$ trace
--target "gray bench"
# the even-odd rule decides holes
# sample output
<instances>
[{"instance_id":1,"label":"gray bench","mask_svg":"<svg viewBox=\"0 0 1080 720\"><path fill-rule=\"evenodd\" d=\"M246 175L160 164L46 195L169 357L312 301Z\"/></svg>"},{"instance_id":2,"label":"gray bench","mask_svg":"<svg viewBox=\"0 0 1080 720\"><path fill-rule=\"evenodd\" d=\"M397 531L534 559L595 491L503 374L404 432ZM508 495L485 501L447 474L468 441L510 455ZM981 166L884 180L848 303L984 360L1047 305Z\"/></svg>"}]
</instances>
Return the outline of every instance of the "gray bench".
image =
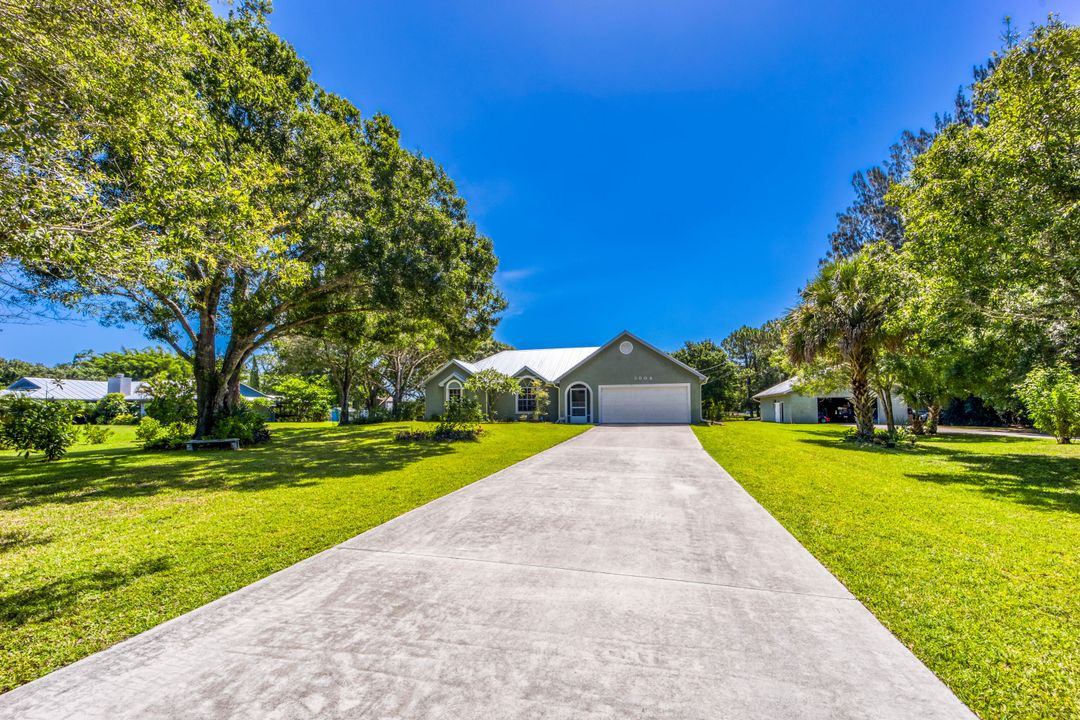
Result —
<instances>
[{"instance_id":1,"label":"gray bench","mask_svg":"<svg viewBox=\"0 0 1080 720\"><path fill-rule=\"evenodd\" d=\"M229 438L225 439L215 439L189 440L186 444L186 449L191 452L199 447L205 447L238 450L240 446L240 440L237 438Z\"/></svg>"}]
</instances>

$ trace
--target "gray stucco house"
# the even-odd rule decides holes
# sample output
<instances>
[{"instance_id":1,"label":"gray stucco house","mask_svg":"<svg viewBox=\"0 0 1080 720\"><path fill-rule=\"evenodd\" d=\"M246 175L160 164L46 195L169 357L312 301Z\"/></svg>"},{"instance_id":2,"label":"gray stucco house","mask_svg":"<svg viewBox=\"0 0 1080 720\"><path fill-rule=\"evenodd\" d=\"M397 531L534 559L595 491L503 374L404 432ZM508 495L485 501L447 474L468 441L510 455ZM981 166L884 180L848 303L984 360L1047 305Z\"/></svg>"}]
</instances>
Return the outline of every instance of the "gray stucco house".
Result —
<instances>
[{"instance_id":1,"label":"gray stucco house","mask_svg":"<svg viewBox=\"0 0 1080 720\"><path fill-rule=\"evenodd\" d=\"M600 347L586 347L504 351L474 362L450 360L425 380L425 416L430 419L442 414L447 399L465 393L464 384L470 376L481 370L493 368L522 382L522 393L492 399L492 409L498 418L509 419L532 414L536 406L530 385L537 382L549 388L550 404L544 419L555 422L582 423L695 423L701 421L701 386L706 380L706 376L625 330Z\"/></svg>"},{"instance_id":2,"label":"gray stucco house","mask_svg":"<svg viewBox=\"0 0 1080 720\"><path fill-rule=\"evenodd\" d=\"M752 398L760 403L760 416L763 421L796 424L809 424L823 422L854 423L853 410L850 401L851 393L849 388L821 395L808 395L796 391L798 378L791 378L755 394ZM894 393L892 400L894 420L898 424L906 424L908 420L908 407L898 393ZM882 401L878 397L875 408L875 422L884 422L885 416Z\"/></svg>"}]
</instances>

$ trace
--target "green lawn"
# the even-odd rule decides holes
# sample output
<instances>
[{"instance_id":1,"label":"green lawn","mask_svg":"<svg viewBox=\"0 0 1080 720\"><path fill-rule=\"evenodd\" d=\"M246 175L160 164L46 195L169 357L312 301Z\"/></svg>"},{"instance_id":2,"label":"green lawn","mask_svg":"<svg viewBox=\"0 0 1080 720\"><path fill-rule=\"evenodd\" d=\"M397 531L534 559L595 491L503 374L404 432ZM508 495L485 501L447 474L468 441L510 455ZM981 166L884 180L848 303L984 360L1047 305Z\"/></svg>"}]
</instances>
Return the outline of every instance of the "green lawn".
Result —
<instances>
[{"instance_id":1,"label":"green lawn","mask_svg":"<svg viewBox=\"0 0 1080 720\"><path fill-rule=\"evenodd\" d=\"M475 443L400 445L392 437L409 423L339 428L330 424L276 425L271 444L237 452L143 452L132 443L133 428L123 427L109 445L76 446L64 460L52 464L0 452L0 692L16 686L201 605L575 435L586 427L546 424L495 424Z\"/></svg>"},{"instance_id":2,"label":"green lawn","mask_svg":"<svg viewBox=\"0 0 1080 720\"><path fill-rule=\"evenodd\" d=\"M1058 446L1051 441L959 436L934 438L911 450L860 449L839 440L843 428L732 421L723 426L694 428L706 449L860 599L901 640L983 718L1080 717L1080 446Z\"/></svg>"}]
</instances>

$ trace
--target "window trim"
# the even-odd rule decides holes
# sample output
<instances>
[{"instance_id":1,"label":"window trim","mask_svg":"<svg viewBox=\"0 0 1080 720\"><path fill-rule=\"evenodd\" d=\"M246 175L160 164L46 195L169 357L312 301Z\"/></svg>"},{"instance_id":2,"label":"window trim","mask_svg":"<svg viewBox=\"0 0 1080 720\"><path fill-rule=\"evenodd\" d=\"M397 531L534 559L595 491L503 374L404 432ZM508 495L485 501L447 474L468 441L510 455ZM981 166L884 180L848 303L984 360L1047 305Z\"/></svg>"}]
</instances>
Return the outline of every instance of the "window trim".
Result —
<instances>
[{"instance_id":1,"label":"window trim","mask_svg":"<svg viewBox=\"0 0 1080 720\"><path fill-rule=\"evenodd\" d=\"M522 393L515 393L515 403L516 415L529 415L537 411L537 402L535 394L535 387L536 379L530 376L520 378L521 385L520 386L522 390L528 389L533 392L532 398L523 398ZM531 399L533 405L532 409L524 410L521 409L521 399ZM524 385L526 381L530 382L528 386Z\"/></svg>"},{"instance_id":2,"label":"window trim","mask_svg":"<svg viewBox=\"0 0 1080 720\"><path fill-rule=\"evenodd\" d=\"M451 391L457 391L457 397L459 398L463 397L463 386L461 382L455 378L446 381L444 403L449 401L451 398Z\"/></svg>"}]
</instances>

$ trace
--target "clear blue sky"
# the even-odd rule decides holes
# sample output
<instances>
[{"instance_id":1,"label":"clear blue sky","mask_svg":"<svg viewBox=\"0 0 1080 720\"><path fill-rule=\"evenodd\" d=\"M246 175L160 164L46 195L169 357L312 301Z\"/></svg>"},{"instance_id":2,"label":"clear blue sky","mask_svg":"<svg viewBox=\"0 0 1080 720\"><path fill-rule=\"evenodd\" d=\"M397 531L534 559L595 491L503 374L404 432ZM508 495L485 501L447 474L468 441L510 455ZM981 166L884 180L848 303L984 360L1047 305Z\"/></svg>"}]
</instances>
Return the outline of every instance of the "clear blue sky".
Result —
<instances>
[{"instance_id":1,"label":"clear blue sky","mask_svg":"<svg viewBox=\"0 0 1080 720\"><path fill-rule=\"evenodd\" d=\"M754 2L591 0L452 2L279 0L270 24L307 59L319 84L349 98L366 113L387 112L402 131L405 144L439 160L456 180L481 230L493 238L502 265L498 281L511 304L495 336L520 348L598 344L625 327L668 350L688 339L721 338L740 324L758 324L784 313L824 252L836 213L849 202L852 171L879 162L903 129L932 125L934 113L949 110L957 88L1000 42L1001 20L1008 13L1022 29L1056 10L1071 24L1080 20L1080 9L1072 3L986 0L882 3L859 0L821 4L795 0ZM102 328L90 322L79 325L0 326L0 355L57 363L84 349L105 350L146 345L137 329Z\"/></svg>"}]
</instances>

